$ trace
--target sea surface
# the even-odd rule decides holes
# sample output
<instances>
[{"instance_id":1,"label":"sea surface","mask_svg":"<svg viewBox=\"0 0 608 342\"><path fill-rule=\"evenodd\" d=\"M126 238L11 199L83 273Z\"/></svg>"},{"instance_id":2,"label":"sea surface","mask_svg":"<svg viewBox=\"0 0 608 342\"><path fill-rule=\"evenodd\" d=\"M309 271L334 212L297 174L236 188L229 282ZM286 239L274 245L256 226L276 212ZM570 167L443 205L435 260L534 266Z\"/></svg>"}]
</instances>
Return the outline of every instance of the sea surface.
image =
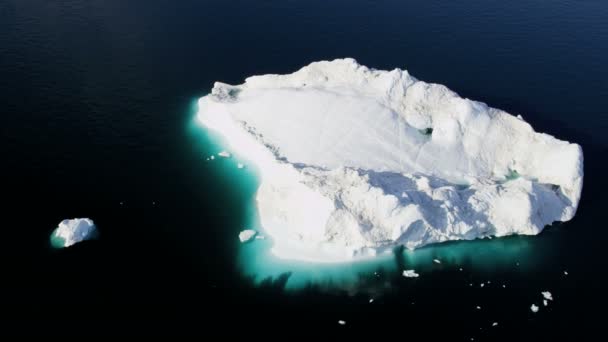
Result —
<instances>
[{"instance_id":1,"label":"sea surface","mask_svg":"<svg viewBox=\"0 0 608 342\"><path fill-rule=\"evenodd\" d=\"M0 325L27 334L50 335L72 333L111 334L123 331L141 334L246 334L270 339L329 332L358 335L445 338L456 341L525 340L591 335L606 325L598 311L605 307L606 269L604 258L608 235L606 222L608 119L608 2L601 0L453 0L367 0L217 0L0 0L0 119L3 235L0 251ZM237 169L238 157L206 159L224 149L221 140L196 123L196 99L209 93L215 81L238 84L250 75L292 72L313 61L349 57L375 69L404 68L420 80L444 84L461 95L522 116L537 130L582 145L585 159L585 182L579 210L573 221L553 225L537 236L448 243L413 251L398 250L377 260L348 264L319 265L278 260L270 255L271 239L240 245L237 232L245 228L260 229L255 208L256 176L252 168ZM99 238L64 249L52 248L49 237L61 219L87 216L97 223ZM416 279L405 279L400 271L412 268L421 275ZM554 300L543 306L541 291L551 291ZM532 303L541 306L538 314L530 311Z\"/></svg>"}]
</instances>

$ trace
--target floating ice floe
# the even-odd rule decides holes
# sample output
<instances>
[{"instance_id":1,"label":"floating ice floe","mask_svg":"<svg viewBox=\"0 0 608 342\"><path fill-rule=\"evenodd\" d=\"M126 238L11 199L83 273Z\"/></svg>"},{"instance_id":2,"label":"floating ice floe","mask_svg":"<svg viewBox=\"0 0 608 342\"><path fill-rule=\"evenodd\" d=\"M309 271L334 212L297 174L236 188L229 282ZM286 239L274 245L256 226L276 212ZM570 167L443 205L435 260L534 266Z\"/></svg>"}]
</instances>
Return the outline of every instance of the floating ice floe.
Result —
<instances>
[{"instance_id":1,"label":"floating ice floe","mask_svg":"<svg viewBox=\"0 0 608 342\"><path fill-rule=\"evenodd\" d=\"M339 320L338 323L341 325L345 325L346 323L347 322L343 320Z\"/></svg>"},{"instance_id":2,"label":"floating ice floe","mask_svg":"<svg viewBox=\"0 0 608 342\"><path fill-rule=\"evenodd\" d=\"M230 153L226 151L222 151L218 153L218 156L225 158L229 158L231 157L231 153Z\"/></svg>"},{"instance_id":3,"label":"floating ice floe","mask_svg":"<svg viewBox=\"0 0 608 342\"><path fill-rule=\"evenodd\" d=\"M239 239L242 244L251 240L256 236L257 232L255 230L249 229L248 229L241 231L239 234Z\"/></svg>"},{"instance_id":4,"label":"floating ice floe","mask_svg":"<svg viewBox=\"0 0 608 342\"><path fill-rule=\"evenodd\" d=\"M546 306L548 306L548 302L545 298L543 301L543 305Z\"/></svg>"},{"instance_id":5,"label":"floating ice floe","mask_svg":"<svg viewBox=\"0 0 608 342\"><path fill-rule=\"evenodd\" d=\"M246 157L259 170L260 184L256 197L261 224L274 241L272 252L281 258L323 262L335 262L374 256L399 245L412 250L429 244L455 240L470 240L487 236L501 237L514 234L535 235L554 222L570 220L577 212L583 181L583 154L580 146L537 132L524 120L482 103L463 98L443 85L426 83L415 78L404 70L381 71L361 66L353 58L313 63L292 74L248 77L244 84L234 86L216 82L210 95L200 98L198 117L203 125L218 132L234 152Z\"/></svg>"},{"instance_id":6,"label":"floating ice floe","mask_svg":"<svg viewBox=\"0 0 608 342\"><path fill-rule=\"evenodd\" d=\"M242 169L246 166L242 163L238 163L237 166L238 169Z\"/></svg>"},{"instance_id":7,"label":"floating ice floe","mask_svg":"<svg viewBox=\"0 0 608 342\"><path fill-rule=\"evenodd\" d=\"M533 313L537 313L539 311L539 307L537 305L533 304L532 304L530 308L530 309Z\"/></svg>"},{"instance_id":8,"label":"floating ice floe","mask_svg":"<svg viewBox=\"0 0 608 342\"><path fill-rule=\"evenodd\" d=\"M441 264L441 261L438 259L434 259L433 262L437 264Z\"/></svg>"},{"instance_id":9,"label":"floating ice floe","mask_svg":"<svg viewBox=\"0 0 608 342\"><path fill-rule=\"evenodd\" d=\"M76 218L74 219L67 219L60 222L58 226L51 235L51 242L53 246L59 248L72 246L77 243L94 237L96 232L96 227L93 221L88 218Z\"/></svg>"},{"instance_id":10,"label":"floating ice floe","mask_svg":"<svg viewBox=\"0 0 608 342\"><path fill-rule=\"evenodd\" d=\"M402 273L403 276L406 277L411 278L415 278L419 277L419 274L414 271L416 270L404 270Z\"/></svg>"},{"instance_id":11,"label":"floating ice floe","mask_svg":"<svg viewBox=\"0 0 608 342\"><path fill-rule=\"evenodd\" d=\"M494 327L499 325L497 324L499 323L496 322L492 323L493 328Z\"/></svg>"},{"instance_id":12,"label":"floating ice floe","mask_svg":"<svg viewBox=\"0 0 608 342\"><path fill-rule=\"evenodd\" d=\"M553 300L553 298L551 292L547 291L543 291L542 293L541 291L542 296L547 300Z\"/></svg>"}]
</instances>

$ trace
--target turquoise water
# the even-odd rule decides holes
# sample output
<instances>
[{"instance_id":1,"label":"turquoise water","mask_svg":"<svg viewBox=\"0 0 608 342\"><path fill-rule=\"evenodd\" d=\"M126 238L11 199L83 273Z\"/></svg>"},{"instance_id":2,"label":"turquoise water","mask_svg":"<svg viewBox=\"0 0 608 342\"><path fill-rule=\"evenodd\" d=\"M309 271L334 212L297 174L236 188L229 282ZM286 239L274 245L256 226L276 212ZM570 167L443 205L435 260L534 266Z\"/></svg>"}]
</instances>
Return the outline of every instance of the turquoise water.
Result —
<instances>
[{"instance_id":1,"label":"turquoise water","mask_svg":"<svg viewBox=\"0 0 608 342\"><path fill-rule=\"evenodd\" d=\"M51 234L50 239L50 243L53 248L62 248L65 246L65 242L66 242L64 238L58 236L55 231Z\"/></svg>"}]
</instances>

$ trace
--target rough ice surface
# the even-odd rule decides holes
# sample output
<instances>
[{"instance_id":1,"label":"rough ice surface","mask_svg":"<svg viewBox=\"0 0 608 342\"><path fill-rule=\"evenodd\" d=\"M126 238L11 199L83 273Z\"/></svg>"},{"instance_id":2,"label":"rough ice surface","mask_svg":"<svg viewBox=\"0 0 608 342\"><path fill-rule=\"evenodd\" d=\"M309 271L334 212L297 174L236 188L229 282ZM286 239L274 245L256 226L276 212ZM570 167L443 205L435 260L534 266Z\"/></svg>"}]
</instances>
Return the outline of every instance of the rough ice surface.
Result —
<instances>
[{"instance_id":1,"label":"rough ice surface","mask_svg":"<svg viewBox=\"0 0 608 342\"><path fill-rule=\"evenodd\" d=\"M59 248L68 247L82 241L92 238L97 230L94 223L90 218L76 218L74 219L66 219L60 222L58 226L51 235L51 241L54 246Z\"/></svg>"},{"instance_id":2,"label":"rough ice surface","mask_svg":"<svg viewBox=\"0 0 608 342\"><path fill-rule=\"evenodd\" d=\"M257 233L255 230L248 229L241 231L239 234L239 238L240 242L244 243L249 241L253 239L256 235Z\"/></svg>"},{"instance_id":3,"label":"rough ice surface","mask_svg":"<svg viewBox=\"0 0 608 342\"><path fill-rule=\"evenodd\" d=\"M416 270L404 270L402 274L405 277L411 278L415 278L419 277L419 274L414 271Z\"/></svg>"},{"instance_id":4,"label":"rough ice surface","mask_svg":"<svg viewBox=\"0 0 608 342\"><path fill-rule=\"evenodd\" d=\"M544 299L549 300L553 300L552 294L548 291L545 291L541 292L541 293L544 298Z\"/></svg>"},{"instance_id":5,"label":"rough ice surface","mask_svg":"<svg viewBox=\"0 0 608 342\"><path fill-rule=\"evenodd\" d=\"M373 256L399 245L412 249L439 242L518 234L535 235L554 222L570 220L576 212L583 184L583 154L580 146L537 132L524 120L482 103L463 98L443 85L421 82L404 70L381 71L367 68L350 58L313 63L292 74L248 77L243 85L234 86L216 82L211 94L200 99L198 118L207 127L221 134L230 149L256 167L261 182L256 196L261 226L273 240L273 253L280 258L325 262L337 262Z\"/></svg>"}]
</instances>

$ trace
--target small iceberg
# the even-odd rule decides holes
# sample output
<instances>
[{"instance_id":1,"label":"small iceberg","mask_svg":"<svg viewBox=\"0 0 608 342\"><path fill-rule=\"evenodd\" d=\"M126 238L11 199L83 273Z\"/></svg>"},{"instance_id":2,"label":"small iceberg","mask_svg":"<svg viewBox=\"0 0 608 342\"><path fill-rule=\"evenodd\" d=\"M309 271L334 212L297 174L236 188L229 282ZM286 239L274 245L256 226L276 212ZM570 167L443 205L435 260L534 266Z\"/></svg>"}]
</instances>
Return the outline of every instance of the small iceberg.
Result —
<instances>
[{"instance_id":1,"label":"small iceberg","mask_svg":"<svg viewBox=\"0 0 608 342\"><path fill-rule=\"evenodd\" d=\"M533 304L532 304L530 308L530 309L533 313L537 313L539 311L539 307L537 305Z\"/></svg>"},{"instance_id":2,"label":"small iceberg","mask_svg":"<svg viewBox=\"0 0 608 342\"><path fill-rule=\"evenodd\" d=\"M416 270L404 270L402 274L404 277L411 278L415 278L419 277L419 274L414 271Z\"/></svg>"},{"instance_id":3,"label":"small iceberg","mask_svg":"<svg viewBox=\"0 0 608 342\"><path fill-rule=\"evenodd\" d=\"M544 297L545 300L553 300L552 294L548 291L545 291L541 292L543 297Z\"/></svg>"},{"instance_id":4,"label":"small iceberg","mask_svg":"<svg viewBox=\"0 0 608 342\"><path fill-rule=\"evenodd\" d=\"M60 222L58 226L51 235L51 245L56 248L61 248L68 247L82 241L93 238L96 234L96 227L93 221L88 218L76 218L74 219L66 219Z\"/></svg>"},{"instance_id":5,"label":"small iceberg","mask_svg":"<svg viewBox=\"0 0 608 342\"><path fill-rule=\"evenodd\" d=\"M250 241L255 237L257 233L255 230L247 229L242 231L239 234L239 239L241 243L244 243Z\"/></svg>"}]
</instances>

